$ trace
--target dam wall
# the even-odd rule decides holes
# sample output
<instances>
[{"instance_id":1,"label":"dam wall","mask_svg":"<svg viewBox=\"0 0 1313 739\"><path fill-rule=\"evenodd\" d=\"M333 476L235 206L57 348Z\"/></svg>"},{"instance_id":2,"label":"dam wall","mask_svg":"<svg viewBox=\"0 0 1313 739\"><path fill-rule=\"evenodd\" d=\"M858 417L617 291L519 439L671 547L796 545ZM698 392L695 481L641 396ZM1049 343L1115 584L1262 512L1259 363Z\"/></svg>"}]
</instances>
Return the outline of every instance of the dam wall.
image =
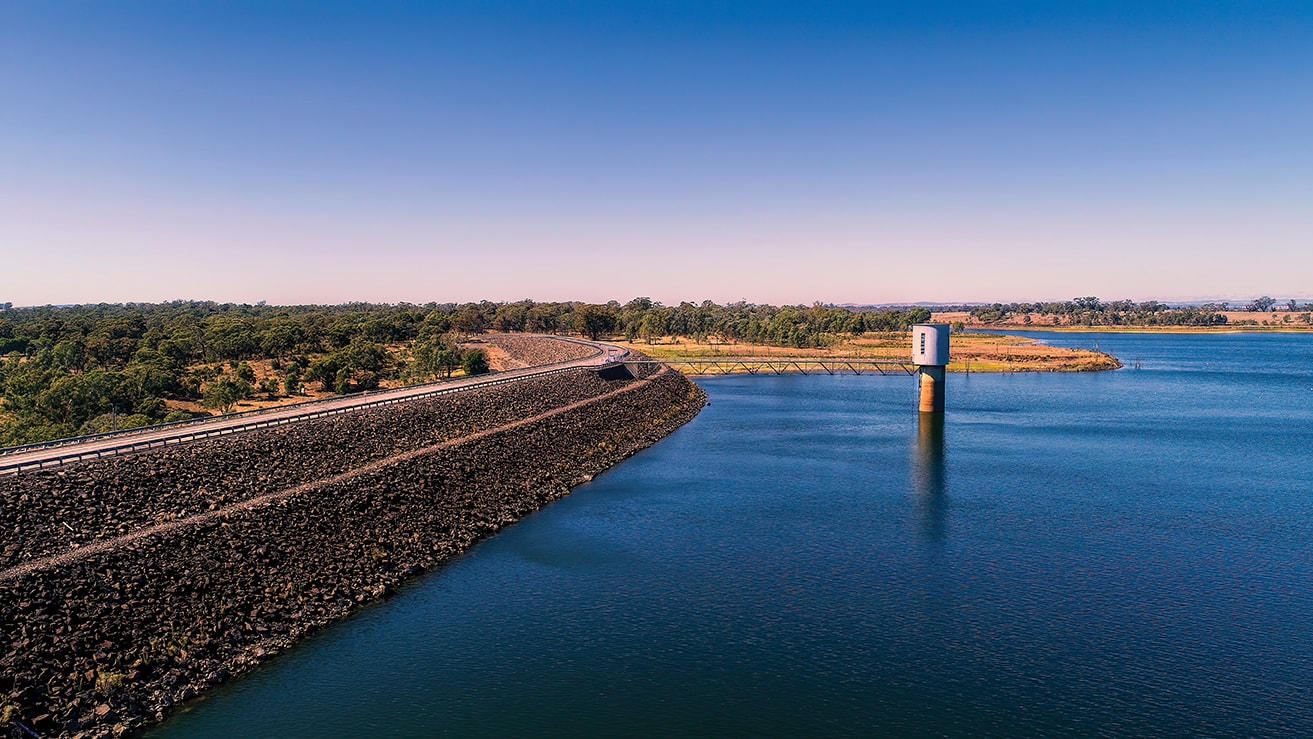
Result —
<instances>
[{"instance_id":1,"label":"dam wall","mask_svg":"<svg viewBox=\"0 0 1313 739\"><path fill-rule=\"evenodd\" d=\"M29 729L43 736L116 736L162 718L177 706L396 588L670 433L696 415L706 400L702 391L678 373L653 369L631 379L608 380L584 370L98 461L0 479L0 724L17 735Z\"/></svg>"}]
</instances>

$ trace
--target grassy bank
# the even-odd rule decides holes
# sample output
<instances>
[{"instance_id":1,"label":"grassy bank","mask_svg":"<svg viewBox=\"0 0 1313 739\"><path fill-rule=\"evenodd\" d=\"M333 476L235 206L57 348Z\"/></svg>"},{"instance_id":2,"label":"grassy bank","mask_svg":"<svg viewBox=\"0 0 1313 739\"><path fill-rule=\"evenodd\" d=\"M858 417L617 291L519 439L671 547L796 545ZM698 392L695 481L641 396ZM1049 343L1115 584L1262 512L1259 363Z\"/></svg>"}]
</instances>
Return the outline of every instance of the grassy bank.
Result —
<instances>
[{"instance_id":1,"label":"grassy bank","mask_svg":"<svg viewBox=\"0 0 1313 739\"><path fill-rule=\"evenodd\" d=\"M1018 336L972 332L954 334L952 345L953 361L948 371L966 372L1093 371L1120 368L1121 364L1111 355L1090 350L1049 346L1037 340ZM823 348L799 348L768 346L756 344L708 342L676 337L664 337L651 344L640 342L618 343L660 359L710 359L736 357L844 357L906 361L910 359L910 339L906 332L870 333L855 337L834 337L833 342Z\"/></svg>"}]
</instances>

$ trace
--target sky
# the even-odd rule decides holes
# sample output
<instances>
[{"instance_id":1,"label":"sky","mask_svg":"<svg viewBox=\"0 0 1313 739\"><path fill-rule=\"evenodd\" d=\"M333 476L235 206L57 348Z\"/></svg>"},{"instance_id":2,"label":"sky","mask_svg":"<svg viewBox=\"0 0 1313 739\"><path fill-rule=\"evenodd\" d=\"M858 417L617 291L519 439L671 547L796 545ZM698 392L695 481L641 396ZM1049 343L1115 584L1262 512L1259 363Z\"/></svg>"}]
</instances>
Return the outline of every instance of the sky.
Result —
<instances>
[{"instance_id":1,"label":"sky","mask_svg":"<svg viewBox=\"0 0 1313 739\"><path fill-rule=\"evenodd\" d=\"M429 2L81 2L0 0L0 300L20 305L194 299L273 304L498 300L740 300L761 303L1011 302L1093 296L1109 299L1313 298L1313 3L1301 2L880 2L547 1Z\"/></svg>"}]
</instances>

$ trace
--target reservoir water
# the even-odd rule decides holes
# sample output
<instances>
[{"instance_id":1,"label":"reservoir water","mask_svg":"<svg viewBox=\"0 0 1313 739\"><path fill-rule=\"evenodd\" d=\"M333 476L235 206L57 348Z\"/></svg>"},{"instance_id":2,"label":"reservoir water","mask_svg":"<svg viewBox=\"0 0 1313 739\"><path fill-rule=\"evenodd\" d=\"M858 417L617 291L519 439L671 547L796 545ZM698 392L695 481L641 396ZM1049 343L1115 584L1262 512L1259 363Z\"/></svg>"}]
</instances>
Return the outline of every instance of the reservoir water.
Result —
<instances>
[{"instance_id":1,"label":"reservoir water","mask_svg":"<svg viewBox=\"0 0 1313 739\"><path fill-rule=\"evenodd\" d=\"M314 637L156 728L153 737L294 736L852 734L871 735L1313 735L1313 334L1182 335L1033 333L1053 343L1102 348L1120 357L1128 369L1094 374L952 375L943 427L919 425L911 377L727 377L703 381L712 402L689 426L385 601Z\"/></svg>"}]
</instances>

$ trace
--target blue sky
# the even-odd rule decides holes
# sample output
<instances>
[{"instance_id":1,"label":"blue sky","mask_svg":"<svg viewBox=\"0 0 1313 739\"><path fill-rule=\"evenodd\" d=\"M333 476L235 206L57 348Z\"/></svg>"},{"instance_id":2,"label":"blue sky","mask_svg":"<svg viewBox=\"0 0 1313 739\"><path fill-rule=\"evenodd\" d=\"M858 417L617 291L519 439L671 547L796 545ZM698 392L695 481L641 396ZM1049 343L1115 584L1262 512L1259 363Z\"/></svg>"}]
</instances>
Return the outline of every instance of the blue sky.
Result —
<instances>
[{"instance_id":1,"label":"blue sky","mask_svg":"<svg viewBox=\"0 0 1313 739\"><path fill-rule=\"evenodd\" d=\"M25 304L191 298L275 302L617 299L869 302L1063 299L1079 295L1165 299L1313 295L1313 3L678 2L284 3L0 2L0 299Z\"/></svg>"}]
</instances>

